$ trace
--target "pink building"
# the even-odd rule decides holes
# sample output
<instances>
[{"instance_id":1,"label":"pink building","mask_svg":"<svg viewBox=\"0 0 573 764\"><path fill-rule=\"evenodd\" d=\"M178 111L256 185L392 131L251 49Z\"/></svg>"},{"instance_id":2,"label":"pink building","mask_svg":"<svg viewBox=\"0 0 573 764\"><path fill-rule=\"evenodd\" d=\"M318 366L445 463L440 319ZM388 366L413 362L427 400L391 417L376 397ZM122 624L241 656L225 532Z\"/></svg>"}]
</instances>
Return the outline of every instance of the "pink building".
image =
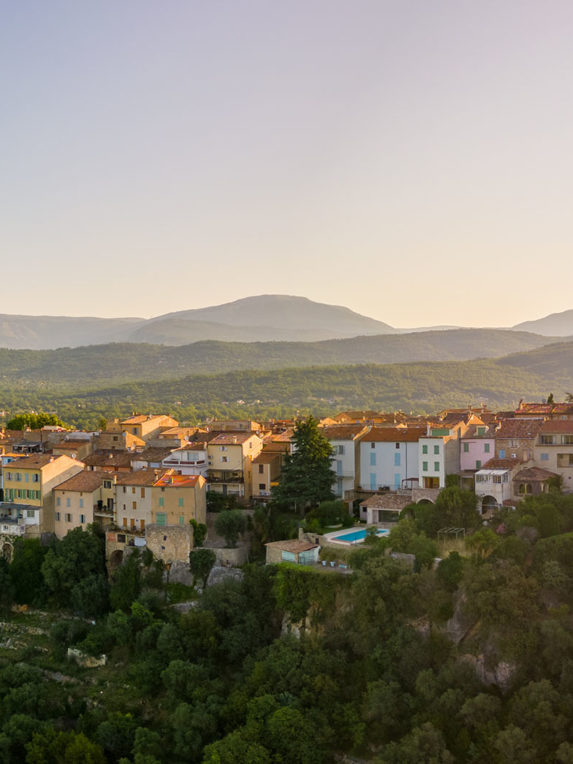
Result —
<instances>
[{"instance_id":1,"label":"pink building","mask_svg":"<svg viewBox=\"0 0 573 764\"><path fill-rule=\"evenodd\" d=\"M485 425L472 425L460 440L460 469L462 473L472 473L479 469L490 459L495 456L495 440L491 429Z\"/></svg>"}]
</instances>

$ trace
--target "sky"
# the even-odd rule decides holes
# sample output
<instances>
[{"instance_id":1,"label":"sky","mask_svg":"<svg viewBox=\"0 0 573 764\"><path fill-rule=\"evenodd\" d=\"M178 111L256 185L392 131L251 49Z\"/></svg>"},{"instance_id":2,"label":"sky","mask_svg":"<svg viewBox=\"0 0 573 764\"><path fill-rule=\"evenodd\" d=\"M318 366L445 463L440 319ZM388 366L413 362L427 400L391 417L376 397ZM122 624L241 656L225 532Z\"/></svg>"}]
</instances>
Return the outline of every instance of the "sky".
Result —
<instances>
[{"instance_id":1,"label":"sky","mask_svg":"<svg viewBox=\"0 0 573 764\"><path fill-rule=\"evenodd\" d=\"M568 0L274 0L147 0L0 0L0 270L3 286L0 310L4 313L119 316L148 316L220 303L255 294L293 294L344 306L399 327L438 325L506 326L573 307L573 244L573 4Z\"/></svg>"}]
</instances>

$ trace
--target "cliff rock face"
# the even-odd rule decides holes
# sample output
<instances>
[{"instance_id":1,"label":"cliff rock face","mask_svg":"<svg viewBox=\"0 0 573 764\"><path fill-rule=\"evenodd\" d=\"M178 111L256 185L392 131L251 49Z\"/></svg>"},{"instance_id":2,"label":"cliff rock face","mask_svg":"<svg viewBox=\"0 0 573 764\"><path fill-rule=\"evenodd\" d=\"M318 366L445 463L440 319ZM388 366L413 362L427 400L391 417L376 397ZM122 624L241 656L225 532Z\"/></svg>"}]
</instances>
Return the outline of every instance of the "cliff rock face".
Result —
<instances>
[{"instance_id":1,"label":"cliff rock face","mask_svg":"<svg viewBox=\"0 0 573 764\"><path fill-rule=\"evenodd\" d=\"M227 580L231 580L242 581L244 576L242 570L235 568L215 566L211 570L207 582L207 587L209 587L223 582Z\"/></svg>"},{"instance_id":2,"label":"cliff rock face","mask_svg":"<svg viewBox=\"0 0 573 764\"><path fill-rule=\"evenodd\" d=\"M454 606L454 612L451 618L447 621L446 628L446 635L457 645L461 642L473 626L476 620L470 617L464 612L466 601L465 593L462 593L456 596Z\"/></svg>"},{"instance_id":3,"label":"cliff rock face","mask_svg":"<svg viewBox=\"0 0 573 764\"><path fill-rule=\"evenodd\" d=\"M477 655L465 654L461 659L474 666L478 679L486 685L493 685L499 688L503 693L509 689L516 670L516 665L505 661L500 661L492 666L487 665L489 662L483 654Z\"/></svg>"}]
</instances>

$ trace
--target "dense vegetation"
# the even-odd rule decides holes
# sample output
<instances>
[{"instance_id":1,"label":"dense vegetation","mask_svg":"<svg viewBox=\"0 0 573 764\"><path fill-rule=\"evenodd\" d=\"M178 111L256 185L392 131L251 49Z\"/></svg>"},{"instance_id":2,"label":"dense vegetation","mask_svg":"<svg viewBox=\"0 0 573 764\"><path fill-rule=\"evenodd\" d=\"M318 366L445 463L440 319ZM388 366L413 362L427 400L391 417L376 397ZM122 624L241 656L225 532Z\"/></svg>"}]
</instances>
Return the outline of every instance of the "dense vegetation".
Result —
<instances>
[{"instance_id":1,"label":"dense vegetation","mask_svg":"<svg viewBox=\"0 0 573 764\"><path fill-rule=\"evenodd\" d=\"M210 417L245 418L289 417L311 413L319 416L331 414L346 408L401 409L408 412L427 413L449 406L463 406L484 401L492 408L515 407L520 398L539 399L551 389L558 400L570 386L570 373L573 345L568 344L553 350L549 347L534 352L537 366L531 371L528 364L529 353L514 356L511 364L507 359L435 363L309 367L304 369L285 369L273 371L233 371L225 374L188 376L181 379L134 383L70 391L44 383L24 384L16 380L0 383L0 407L13 415L33 410L56 412L65 422L89 428L97 427L101 416L126 416L135 411L160 411L173 414L181 421L196 422ZM555 364L556 354L561 363Z\"/></svg>"},{"instance_id":2,"label":"dense vegetation","mask_svg":"<svg viewBox=\"0 0 573 764\"><path fill-rule=\"evenodd\" d=\"M20 541L11 564L0 563L0 578L6 635L0 647L0 747L2 762L210 762L214 764L328 762L342 752L386 764L429 762L571 762L573 758L573 497L556 493L523 501L516 511L505 510L487 527L480 527L473 497L451 486L437 508L412 508L387 540L372 538L350 555L351 574L295 567L247 565L242 580L229 580L206 589L189 612L180 614L169 604L173 586L162 583L160 566L147 555L130 557L109 582L104 568L102 539L95 533L78 530L48 549L33 541ZM464 545L434 566L436 511L449 513L448 519L474 526ZM89 654L107 653L109 665L89 670L64 661L69 644ZM7 615L12 598L52 610L47 622L41 614ZM415 554L415 566L387 554L391 550ZM49 634L41 628L51 620Z\"/></svg>"},{"instance_id":3,"label":"dense vegetation","mask_svg":"<svg viewBox=\"0 0 573 764\"><path fill-rule=\"evenodd\" d=\"M434 331L395 335L367 336L317 342L256 342L250 343L206 341L175 347L152 344L117 343L51 350L18 350L0 349L0 384L17 376L20 384L47 383L65 388L73 385L116 384L131 381L166 379L192 374L214 373L234 370L267 369L361 363L402 363L418 361L447 361L501 356L546 346L551 342L551 338L520 332L489 329L462 329L447 331Z\"/></svg>"}]
</instances>

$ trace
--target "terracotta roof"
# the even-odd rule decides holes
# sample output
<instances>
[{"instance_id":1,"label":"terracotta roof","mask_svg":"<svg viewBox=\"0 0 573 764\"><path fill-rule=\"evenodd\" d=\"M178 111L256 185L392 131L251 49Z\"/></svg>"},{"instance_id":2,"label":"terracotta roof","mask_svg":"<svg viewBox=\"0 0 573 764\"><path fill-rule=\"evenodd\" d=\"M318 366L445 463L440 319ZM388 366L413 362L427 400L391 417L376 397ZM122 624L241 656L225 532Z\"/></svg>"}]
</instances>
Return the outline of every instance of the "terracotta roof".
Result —
<instances>
[{"instance_id":1,"label":"terracotta roof","mask_svg":"<svg viewBox=\"0 0 573 764\"><path fill-rule=\"evenodd\" d=\"M573 434L573 420L548 420L544 421L540 429L540 433L545 434Z\"/></svg>"},{"instance_id":2,"label":"terracotta roof","mask_svg":"<svg viewBox=\"0 0 573 764\"><path fill-rule=\"evenodd\" d=\"M494 457L482 465L479 471L488 470L511 470L523 463L520 459L514 458L496 458Z\"/></svg>"},{"instance_id":3,"label":"terracotta roof","mask_svg":"<svg viewBox=\"0 0 573 764\"><path fill-rule=\"evenodd\" d=\"M360 506L364 508L369 508L386 510L401 510L407 505L412 503L412 497L404 495L388 493L389 494L376 494L361 502Z\"/></svg>"},{"instance_id":4,"label":"terracotta roof","mask_svg":"<svg viewBox=\"0 0 573 764\"><path fill-rule=\"evenodd\" d=\"M77 492L92 492L98 489L101 485L104 479L110 479L104 473L100 472L86 471L81 472L56 486L54 490L61 490Z\"/></svg>"},{"instance_id":5,"label":"terracotta roof","mask_svg":"<svg viewBox=\"0 0 573 764\"><path fill-rule=\"evenodd\" d=\"M269 542L264 545L266 546L275 548L295 554L314 549L318 547L318 545L296 539L288 540Z\"/></svg>"},{"instance_id":6,"label":"terracotta roof","mask_svg":"<svg viewBox=\"0 0 573 764\"><path fill-rule=\"evenodd\" d=\"M165 473L154 482L153 485L159 487L195 487L201 480L205 480L201 476L193 475L182 475L178 473L174 473L172 470L166 473Z\"/></svg>"},{"instance_id":7,"label":"terracotta roof","mask_svg":"<svg viewBox=\"0 0 573 764\"><path fill-rule=\"evenodd\" d=\"M366 426L362 424L349 424L347 425L341 424L325 426L321 430L322 434L329 440L353 440L366 431Z\"/></svg>"},{"instance_id":8,"label":"terracotta roof","mask_svg":"<svg viewBox=\"0 0 573 764\"><path fill-rule=\"evenodd\" d=\"M472 439L494 439L494 430L486 426L485 427L485 433L481 434L478 434L478 428L484 429L484 425L470 425L468 429L461 439L463 440Z\"/></svg>"},{"instance_id":9,"label":"terracotta roof","mask_svg":"<svg viewBox=\"0 0 573 764\"><path fill-rule=\"evenodd\" d=\"M543 419L511 419L509 420L502 420L499 427L496 429L495 434L496 439L531 439L536 437L540 430L543 424Z\"/></svg>"},{"instance_id":10,"label":"terracotta roof","mask_svg":"<svg viewBox=\"0 0 573 764\"><path fill-rule=\"evenodd\" d=\"M24 468L39 469L50 463L63 458L69 458L62 455L54 456L50 454L33 454L22 459L18 459L16 463L18 469Z\"/></svg>"},{"instance_id":11,"label":"terracotta roof","mask_svg":"<svg viewBox=\"0 0 573 764\"><path fill-rule=\"evenodd\" d=\"M231 445L240 444L248 440L253 437L257 437L255 433L248 431L250 432L227 432L218 434L217 436L210 441L209 445Z\"/></svg>"},{"instance_id":12,"label":"terracotta roof","mask_svg":"<svg viewBox=\"0 0 573 764\"><path fill-rule=\"evenodd\" d=\"M398 428L392 427L374 427L362 438L361 442L416 442L422 437L426 436L426 428L413 427L409 428L402 427Z\"/></svg>"},{"instance_id":13,"label":"terracotta roof","mask_svg":"<svg viewBox=\"0 0 573 764\"><path fill-rule=\"evenodd\" d=\"M281 452L279 451L269 452L271 451L262 451L259 455L252 460L252 464L269 464L281 458Z\"/></svg>"},{"instance_id":14,"label":"terracotta roof","mask_svg":"<svg viewBox=\"0 0 573 764\"><path fill-rule=\"evenodd\" d=\"M164 447L148 447L139 453L133 454L132 457L132 462L135 461L160 462L173 452L174 448Z\"/></svg>"},{"instance_id":15,"label":"terracotta roof","mask_svg":"<svg viewBox=\"0 0 573 764\"><path fill-rule=\"evenodd\" d=\"M120 474L117 475L117 485L126 486L151 486L155 484L162 474L162 471L155 469L143 469L132 472Z\"/></svg>"},{"instance_id":16,"label":"terracotta roof","mask_svg":"<svg viewBox=\"0 0 573 764\"><path fill-rule=\"evenodd\" d=\"M102 466L125 467L130 468L132 459L134 455L133 453L121 450L113 450L106 449L96 451L83 459L84 464L88 466Z\"/></svg>"},{"instance_id":17,"label":"terracotta roof","mask_svg":"<svg viewBox=\"0 0 573 764\"><path fill-rule=\"evenodd\" d=\"M536 466L531 466L520 471L514 476L513 480L518 480L522 481L524 480L536 482L543 482L551 478L560 477L555 473L550 471Z\"/></svg>"}]
</instances>

